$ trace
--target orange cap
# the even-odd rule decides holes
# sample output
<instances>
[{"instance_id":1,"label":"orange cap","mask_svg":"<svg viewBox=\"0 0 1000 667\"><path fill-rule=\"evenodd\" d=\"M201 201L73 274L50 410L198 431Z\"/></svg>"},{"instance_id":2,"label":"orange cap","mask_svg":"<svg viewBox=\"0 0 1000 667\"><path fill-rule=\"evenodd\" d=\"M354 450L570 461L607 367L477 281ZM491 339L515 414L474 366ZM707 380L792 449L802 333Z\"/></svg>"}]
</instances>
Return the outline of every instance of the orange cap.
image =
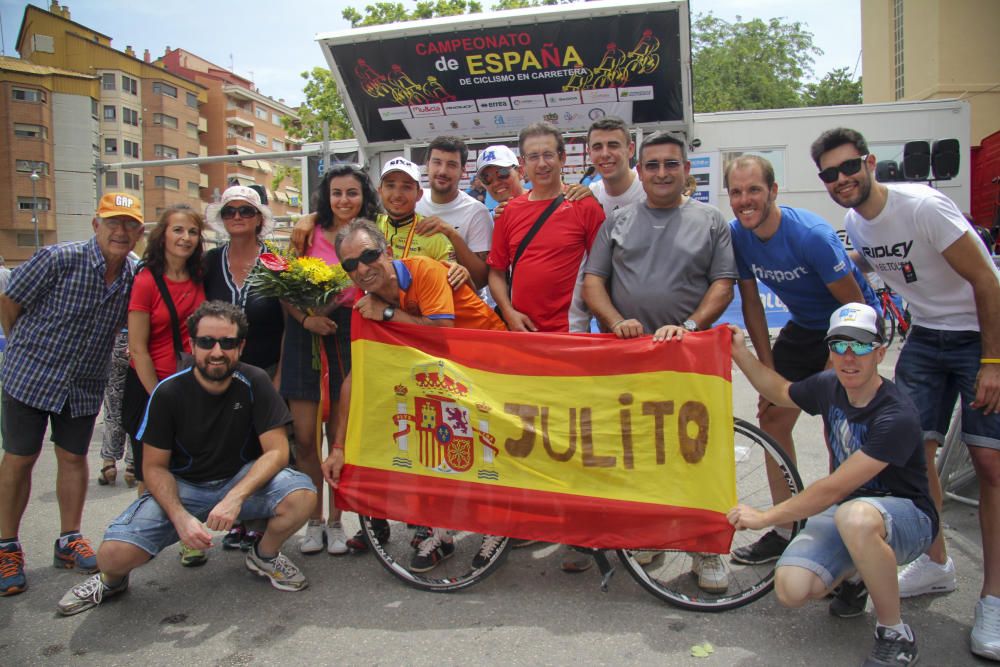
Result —
<instances>
[{"instance_id":1,"label":"orange cap","mask_svg":"<svg viewBox=\"0 0 1000 667\"><path fill-rule=\"evenodd\" d=\"M128 194L111 192L103 195L100 200L97 212L97 216L103 219L119 216L127 216L132 218L141 223L144 222L141 205L139 198Z\"/></svg>"}]
</instances>

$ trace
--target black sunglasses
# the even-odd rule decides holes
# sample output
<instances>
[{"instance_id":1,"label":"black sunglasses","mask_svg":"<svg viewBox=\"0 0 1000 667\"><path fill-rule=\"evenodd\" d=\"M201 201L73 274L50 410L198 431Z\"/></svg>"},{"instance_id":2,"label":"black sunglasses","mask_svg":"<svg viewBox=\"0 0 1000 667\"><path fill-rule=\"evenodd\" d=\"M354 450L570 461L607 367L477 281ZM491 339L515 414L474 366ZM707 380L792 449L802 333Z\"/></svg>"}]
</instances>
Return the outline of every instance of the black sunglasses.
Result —
<instances>
[{"instance_id":1,"label":"black sunglasses","mask_svg":"<svg viewBox=\"0 0 1000 667\"><path fill-rule=\"evenodd\" d=\"M820 179L825 183L831 184L837 181L839 177L839 173L843 173L846 177L859 172L863 163L869 155L865 155L860 157L849 159L836 166L832 166L822 170L818 174Z\"/></svg>"},{"instance_id":2,"label":"black sunglasses","mask_svg":"<svg viewBox=\"0 0 1000 667\"><path fill-rule=\"evenodd\" d=\"M221 210L220 214L223 219L231 219L235 217L238 212L241 218L251 218L257 215L259 211L254 207L250 205L243 205L238 207L224 206Z\"/></svg>"},{"instance_id":3,"label":"black sunglasses","mask_svg":"<svg viewBox=\"0 0 1000 667\"><path fill-rule=\"evenodd\" d=\"M207 336L198 336L193 338L195 346L203 350L212 350L217 343L222 349L228 351L237 348L243 339L239 337L228 337L218 338Z\"/></svg>"},{"instance_id":4,"label":"black sunglasses","mask_svg":"<svg viewBox=\"0 0 1000 667\"><path fill-rule=\"evenodd\" d=\"M512 169L508 167L501 168L497 168L495 175L496 179L505 180L510 176ZM479 176L481 181L486 185L489 185L494 179L486 174L484 173Z\"/></svg>"},{"instance_id":5,"label":"black sunglasses","mask_svg":"<svg viewBox=\"0 0 1000 667\"><path fill-rule=\"evenodd\" d=\"M349 258L342 260L341 265L344 270L349 273L354 272L358 267L360 261L367 265L372 265L382 254L379 250L372 248L368 248L361 253L358 257L353 258Z\"/></svg>"}]
</instances>

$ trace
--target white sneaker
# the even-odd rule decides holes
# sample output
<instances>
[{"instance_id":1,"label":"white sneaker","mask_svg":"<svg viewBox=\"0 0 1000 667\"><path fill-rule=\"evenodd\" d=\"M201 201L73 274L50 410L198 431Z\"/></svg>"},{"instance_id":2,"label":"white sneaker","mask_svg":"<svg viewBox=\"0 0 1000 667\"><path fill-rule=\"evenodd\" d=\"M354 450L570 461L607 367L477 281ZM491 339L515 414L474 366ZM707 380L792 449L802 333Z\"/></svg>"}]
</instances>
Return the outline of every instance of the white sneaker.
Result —
<instances>
[{"instance_id":1,"label":"white sneaker","mask_svg":"<svg viewBox=\"0 0 1000 667\"><path fill-rule=\"evenodd\" d=\"M728 573L720 555L692 553L692 571L698 578L698 587L707 592L718 593L724 592L728 589L729 583Z\"/></svg>"},{"instance_id":2,"label":"white sneaker","mask_svg":"<svg viewBox=\"0 0 1000 667\"><path fill-rule=\"evenodd\" d=\"M631 552L633 560L638 564L644 566L651 564L656 558L664 553L663 551L649 550L636 550Z\"/></svg>"},{"instance_id":3,"label":"white sneaker","mask_svg":"<svg viewBox=\"0 0 1000 667\"><path fill-rule=\"evenodd\" d=\"M324 547L324 523L320 520L309 520L306 529L305 535L300 544L299 549L301 553L309 555L318 553L322 551Z\"/></svg>"},{"instance_id":4,"label":"white sneaker","mask_svg":"<svg viewBox=\"0 0 1000 667\"><path fill-rule=\"evenodd\" d=\"M988 596L978 601L975 610L975 622L971 635L971 650L974 654L994 660L1000 660L1000 599L993 596Z\"/></svg>"},{"instance_id":5,"label":"white sneaker","mask_svg":"<svg viewBox=\"0 0 1000 667\"><path fill-rule=\"evenodd\" d=\"M931 593L941 593L953 591L956 587L956 577L954 564L950 556L943 566L931 560L927 554L922 554L899 572L898 579L900 598L906 598Z\"/></svg>"},{"instance_id":6,"label":"white sneaker","mask_svg":"<svg viewBox=\"0 0 1000 667\"><path fill-rule=\"evenodd\" d=\"M328 554L333 555L342 555L348 553L347 537L343 529L340 521L328 522L325 528L325 534Z\"/></svg>"}]
</instances>

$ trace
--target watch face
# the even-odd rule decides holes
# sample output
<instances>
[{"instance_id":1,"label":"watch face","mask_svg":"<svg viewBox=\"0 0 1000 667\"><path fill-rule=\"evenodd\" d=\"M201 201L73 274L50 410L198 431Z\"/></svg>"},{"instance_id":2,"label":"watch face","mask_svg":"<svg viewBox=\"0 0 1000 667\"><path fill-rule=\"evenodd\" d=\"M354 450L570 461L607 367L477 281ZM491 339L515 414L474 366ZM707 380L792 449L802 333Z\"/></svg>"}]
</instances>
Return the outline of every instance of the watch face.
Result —
<instances>
[{"instance_id":1,"label":"watch face","mask_svg":"<svg viewBox=\"0 0 1000 667\"><path fill-rule=\"evenodd\" d=\"M689 331L696 331L697 327L696 323L692 320L686 320L683 324L684 328Z\"/></svg>"}]
</instances>

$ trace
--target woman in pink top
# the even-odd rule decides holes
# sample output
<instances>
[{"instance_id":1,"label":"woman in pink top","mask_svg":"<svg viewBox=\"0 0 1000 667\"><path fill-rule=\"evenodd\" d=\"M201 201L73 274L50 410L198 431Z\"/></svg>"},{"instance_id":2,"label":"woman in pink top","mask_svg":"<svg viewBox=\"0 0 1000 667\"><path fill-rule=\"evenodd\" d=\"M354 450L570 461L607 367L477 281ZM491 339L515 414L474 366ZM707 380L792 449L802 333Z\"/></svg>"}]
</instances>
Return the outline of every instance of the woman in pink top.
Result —
<instances>
[{"instance_id":1,"label":"woman in pink top","mask_svg":"<svg viewBox=\"0 0 1000 667\"><path fill-rule=\"evenodd\" d=\"M316 425L320 394L320 373L313 367L312 336L320 337L328 360L331 409L326 425L329 439L336 430L336 406L343 380L350 370L350 324L355 288L350 288L325 308L312 315L287 304L280 391L289 402L294 424L296 466L311 477L318 491L316 506L299 549L306 554L319 553L325 546L329 554L338 555L348 552L347 540L340 521L341 512L334 506L332 491L329 496L329 520L323 525L323 490L325 485L320 468L321 455L316 440ZM316 226L305 254L323 259L330 265L339 263L332 242L338 230L358 217L373 219L378 209L377 195L364 171L352 165L335 165L324 177L319 186L316 212L308 216Z\"/></svg>"}]
</instances>

